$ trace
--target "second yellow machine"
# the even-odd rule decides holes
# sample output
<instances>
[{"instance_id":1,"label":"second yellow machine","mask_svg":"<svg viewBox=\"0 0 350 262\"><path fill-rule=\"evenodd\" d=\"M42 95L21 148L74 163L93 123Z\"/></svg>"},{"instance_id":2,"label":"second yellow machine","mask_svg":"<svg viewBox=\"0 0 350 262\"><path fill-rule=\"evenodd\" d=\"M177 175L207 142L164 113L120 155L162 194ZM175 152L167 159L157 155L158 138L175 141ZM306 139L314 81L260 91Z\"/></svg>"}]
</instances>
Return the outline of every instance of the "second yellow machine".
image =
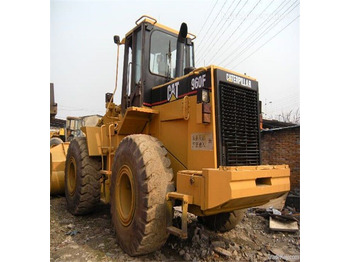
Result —
<instances>
[{"instance_id":1,"label":"second yellow machine","mask_svg":"<svg viewBox=\"0 0 350 262\"><path fill-rule=\"evenodd\" d=\"M86 137L76 138L70 143L65 162L65 193L69 211L75 215L90 213L100 201L110 204L112 220L118 241L123 250L133 256L152 252L160 248L166 241L170 233L183 238L187 238L187 211L196 214L205 225L215 230L224 231L231 230L243 216L243 209L263 204L290 191L290 171L288 165L269 166L261 165L258 82L253 78L215 66L195 68L193 40L195 36L187 32L187 25L183 22L179 32L160 24L151 17L143 16L136 22L136 26L121 40L115 35L114 40L118 47L124 44L124 61L121 106L113 103L113 94L106 94L106 113L96 127L82 127ZM172 222L174 205L182 206L182 228L173 227Z\"/></svg>"}]
</instances>

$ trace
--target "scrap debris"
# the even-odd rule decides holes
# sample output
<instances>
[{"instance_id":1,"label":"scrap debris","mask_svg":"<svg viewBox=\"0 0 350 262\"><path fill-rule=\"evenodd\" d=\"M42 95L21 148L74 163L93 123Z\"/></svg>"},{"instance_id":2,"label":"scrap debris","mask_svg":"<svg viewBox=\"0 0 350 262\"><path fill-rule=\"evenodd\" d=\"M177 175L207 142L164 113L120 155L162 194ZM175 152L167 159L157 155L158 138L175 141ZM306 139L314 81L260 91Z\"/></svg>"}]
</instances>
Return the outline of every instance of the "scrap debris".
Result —
<instances>
[{"instance_id":1,"label":"scrap debris","mask_svg":"<svg viewBox=\"0 0 350 262\"><path fill-rule=\"evenodd\" d=\"M59 197L51 197L50 202L51 206L50 213L50 261L98 261L102 262L115 261L239 261L271 261L275 262L290 261L300 261L300 232L288 232L274 231L269 228L269 217L274 215L272 209L261 209L261 214L266 214L266 218L260 216L258 210L248 209L242 222L233 230L223 233L212 231L203 226L194 215L189 214L188 221L188 239L180 241L177 237L171 236L161 250L141 257L130 257L122 251L116 240L115 233L109 229L111 221L110 209L101 203L96 213L88 215L83 219L72 215L67 211L65 198ZM283 215L299 217L294 208L286 208L278 211ZM181 222L181 212L174 211Z\"/></svg>"},{"instance_id":2,"label":"scrap debris","mask_svg":"<svg viewBox=\"0 0 350 262\"><path fill-rule=\"evenodd\" d=\"M274 231L281 231L294 232L299 230L299 220L300 214L296 212L295 208L292 208L288 206L281 211L278 210L272 207L271 207L264 209L262 208L258 208L254 209L256 215L262 216L263 217L267 219L269 219L269 228Z\"/></svg>"}]
</instances>

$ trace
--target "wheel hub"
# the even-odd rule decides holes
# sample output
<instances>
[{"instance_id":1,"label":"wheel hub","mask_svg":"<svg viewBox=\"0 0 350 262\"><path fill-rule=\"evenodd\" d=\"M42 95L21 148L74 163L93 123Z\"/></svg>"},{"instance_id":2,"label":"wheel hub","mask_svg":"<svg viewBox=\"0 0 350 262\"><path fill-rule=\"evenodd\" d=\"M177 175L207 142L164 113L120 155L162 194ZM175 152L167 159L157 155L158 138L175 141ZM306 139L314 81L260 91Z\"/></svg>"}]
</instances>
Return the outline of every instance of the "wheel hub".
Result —
<instances>
[{"instance_id":1,"label":"wheel hub","mask_svg":"<svg viewBox=\"0 0 350 262\"><path fill-rule=\"evenodd\" d=\"M123 226L128 226L131 222L134 214L135 208L135 202L134 183L132 175L132 172L128 166L124 165L118 173L117 178L117 186L115 198L117 205L117 209L120 220Z\"/></svg>"},{"instance_id":2,"label":"wheel hub","mask_svg":"<svg viewBox=\"0 0 350 262\"><path fill-rule=\"evenodd\" d=\"M68 171L68 177L67 181L68 187L68 191L71 196L74 195L74 194L76 190L76 177L77 179L76 170L76 162L74 158L72 157L71 157L69 162Z\"/></svg>"}]
</instances>

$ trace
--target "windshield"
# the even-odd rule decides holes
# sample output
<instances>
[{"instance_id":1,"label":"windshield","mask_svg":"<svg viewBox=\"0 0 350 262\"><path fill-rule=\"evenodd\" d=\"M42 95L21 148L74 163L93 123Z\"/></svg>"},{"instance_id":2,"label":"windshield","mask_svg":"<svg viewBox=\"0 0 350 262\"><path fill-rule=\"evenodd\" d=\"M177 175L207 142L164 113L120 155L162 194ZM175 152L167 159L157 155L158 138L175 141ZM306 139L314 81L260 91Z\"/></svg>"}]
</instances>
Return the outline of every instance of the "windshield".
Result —
<instances>
[{"instance_id":1,"label":"windshield","mask_svg":"<svg viewBox=\"0 0 350 262\"><path fill-rule=\"evenodd\" d=\"M176 56L177 38L173 36L163 32L159 31L153 31L151 38L150 63L150 71L155 74L161 75L166 77L175 78ZM184 55L184 68L194 66L193 59L193 46L186 45Z\"/></svg>"}]
</instances>

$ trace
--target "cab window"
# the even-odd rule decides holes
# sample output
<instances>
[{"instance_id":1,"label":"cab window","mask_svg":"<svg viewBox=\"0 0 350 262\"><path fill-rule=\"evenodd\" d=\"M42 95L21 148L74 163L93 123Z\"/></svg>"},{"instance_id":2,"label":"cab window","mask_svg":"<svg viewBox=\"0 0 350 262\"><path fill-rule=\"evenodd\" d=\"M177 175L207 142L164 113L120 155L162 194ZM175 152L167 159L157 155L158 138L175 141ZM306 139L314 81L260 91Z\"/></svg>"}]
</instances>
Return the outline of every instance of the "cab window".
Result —
<instances>
[{"instance_id":1,"label":"cab window","mask_svg":"<svg viewBox=\"0 0 350 262\"><path fill-rule=\"evenodd\" d=\"M177 38L173 36L160 31L154 31L151 36L150 64L150 69L151 73L167 77L174 78L175 76L176 56L176 52Z\"/></svg>"}]
</instances>

